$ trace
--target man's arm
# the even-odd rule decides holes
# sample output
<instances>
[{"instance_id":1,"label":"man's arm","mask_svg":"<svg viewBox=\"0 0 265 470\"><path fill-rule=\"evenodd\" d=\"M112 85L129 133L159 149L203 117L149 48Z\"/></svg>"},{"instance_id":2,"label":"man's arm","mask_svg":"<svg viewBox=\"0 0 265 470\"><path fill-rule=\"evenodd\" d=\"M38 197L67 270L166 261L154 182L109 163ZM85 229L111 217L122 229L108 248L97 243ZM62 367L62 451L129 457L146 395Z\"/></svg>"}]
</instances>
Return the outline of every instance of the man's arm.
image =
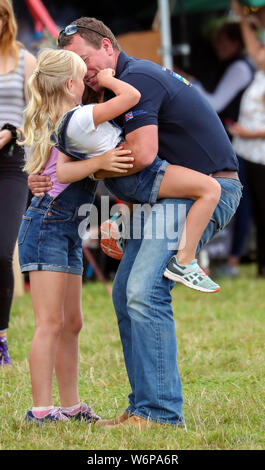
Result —
<instances>
[{"instance_id":1,"label":"man's arm","mask_svg":"<svg viewBox=\"0 0 265 470\"><path fill-rule=\"evenodd\" d=\"M151 164L154 160L158 152L158 127L155 125L147 125L139 128L131 132L126 135L126 142L122 144L123 148L132 150L132 155L134 158L134 167L127 172L126 176L137 173L143 169ZM104 170L100 170L95 173L95 178L101 179L124 176L120 173L113 172L109 172Z\"/></svg>"}]
</instances>

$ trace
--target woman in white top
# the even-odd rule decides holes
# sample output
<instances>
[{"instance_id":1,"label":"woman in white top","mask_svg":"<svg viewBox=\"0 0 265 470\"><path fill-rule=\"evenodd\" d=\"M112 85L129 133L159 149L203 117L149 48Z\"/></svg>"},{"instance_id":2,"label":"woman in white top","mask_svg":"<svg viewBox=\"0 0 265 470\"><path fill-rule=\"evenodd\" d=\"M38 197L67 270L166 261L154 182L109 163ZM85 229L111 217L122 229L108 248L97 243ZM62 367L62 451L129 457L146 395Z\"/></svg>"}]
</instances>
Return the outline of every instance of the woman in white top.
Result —
<instances>
[{"instance_id":1,"label":"woman in white top","mask_svg":"<svg viewBox=\"0 0 265 470\"><path fill-rule=\"evenodd\" d=\"M215 52L220 62L220 78L214 90L209 92L198 82L193 83L205 97L217 112L225 127L238 119L240 104L243 94L253 79L254 73L254 65L245 53L245 47L239 23L234 21L227 21L217 30L214 43ZM238 273L238 267L245 248L249 230L251 215L247 181L246 180L246 168L245 161L237 154L239 162L239 176L240 180L243 185L243 196L237 211L233 219L231 251L226 263L220 265L218 271L221 275L235 277Z\"/></svg>"},{"instance_id":2,"label":"woman in white top","mask_svg":"<svg viewBox=\"0 0 265 470\"><path fill-rule=\"evenodd\" d=\"M235 151L245 160L246 164L247 179L250 193L253 216L256 224L258 275L265 276L265 247L264 243L265 223L265 62L263 68L258 70L255 75L253 82L245 92L242 99L238 122L230 126L229 131L234 137L233 144Z\"/></svg>"}]
</instances>

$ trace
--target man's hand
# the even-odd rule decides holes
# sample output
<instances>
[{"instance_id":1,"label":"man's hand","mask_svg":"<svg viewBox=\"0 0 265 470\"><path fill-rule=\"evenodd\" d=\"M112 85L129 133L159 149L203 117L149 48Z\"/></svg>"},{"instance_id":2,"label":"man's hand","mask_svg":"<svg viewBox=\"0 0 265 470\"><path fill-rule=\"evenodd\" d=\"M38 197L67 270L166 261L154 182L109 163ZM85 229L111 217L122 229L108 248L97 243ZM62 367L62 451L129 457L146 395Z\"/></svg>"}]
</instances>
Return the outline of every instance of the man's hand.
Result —
<instances>
[{"instance_id":1,"label":"man's hand","mask_svg":"<svg viewBox=\"0 0 265 470\"><path fill-rule=\"evenodd\" d=\"M51 177L46 176L31 174L28 178L28 184L29 188L33 194L34 196L39 197L44 195L44 194L52 189L52 182L50 178Z\"/></svg>"}]
</instances>

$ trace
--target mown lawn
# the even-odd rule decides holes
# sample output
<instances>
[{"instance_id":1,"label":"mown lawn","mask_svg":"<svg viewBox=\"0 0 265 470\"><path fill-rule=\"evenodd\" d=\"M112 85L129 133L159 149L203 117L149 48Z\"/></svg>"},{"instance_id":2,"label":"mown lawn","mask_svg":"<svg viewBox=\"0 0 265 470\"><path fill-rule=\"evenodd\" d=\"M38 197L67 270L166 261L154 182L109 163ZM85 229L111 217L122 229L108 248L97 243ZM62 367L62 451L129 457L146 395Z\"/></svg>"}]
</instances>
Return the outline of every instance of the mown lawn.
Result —
<instances>
[{"instance_id":1,"label":"mown lawn","mask_svg":"<svg viewBox=\"0 0 265 470\"><path fill-rule=\"evenodd\" d=\"M264 322L265 280L256 280L252 268L245 268L237 280L221 280L222 291L214 295L201 294L178 285L173 291L173 302L178 339L178 358L183 387L186 429L182 430L167 426L158 426L151 430L101 429L74 422L53 424L41 427L25 425L23 419L27 410L31 408L31 392L28 363L28 356L33 329L33 318L30 294L14 301L9 336L9 344L14 366L0 369L0 450L11 449L65 449L92 450L127 449L131 450L228 449L264 449ZM101 284L94 283L84 285L83 294L84 325L80 340L80 397L88 403L96 403L94 409L101 417L109 418L122 413L126 406L129 389L112 301ZM54 401L58 404L58 393L54 385Z\"/></svg>"}]
</instances>

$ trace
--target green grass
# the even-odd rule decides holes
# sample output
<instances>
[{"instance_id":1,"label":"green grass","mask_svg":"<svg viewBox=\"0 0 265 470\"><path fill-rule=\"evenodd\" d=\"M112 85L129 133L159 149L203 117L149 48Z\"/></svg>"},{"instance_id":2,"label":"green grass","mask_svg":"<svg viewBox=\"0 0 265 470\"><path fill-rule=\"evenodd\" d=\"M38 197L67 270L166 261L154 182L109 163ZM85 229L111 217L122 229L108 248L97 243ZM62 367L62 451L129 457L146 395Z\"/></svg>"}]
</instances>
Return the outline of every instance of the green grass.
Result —
<instances>
[{"instance_id":1,"label":"green grass","mask_svg":"<svg viewBox=\"0 0 265 470\"><path fill-rule=\"evenodd\" d=\"M14 301L9 334L9 345L13 363L11 368L0 368L0 387L1 391L0 414L0 449L78 449L91 450L128 449L132 450L227 449L264 449L264 300L265 280L256 280L253 269L245 268L237 280L221 280L222 291L215 295L200 294L178 285L173 291L173 302L178 340L178 361L183 384L184 408L187 429L182 430L167 426L160 426L144 431L120 429L107 430L90 427L83 423L58 423L41 427L25 425L23 421L25 413L32 406L28 361L28 356L33 329L33 315L29 293ZM106 419L122 413L127 405L127 396L129 389L112 301L101 284L94 283L84 285L83 294L84 325L80 340L80 395L82 400L91 403L96 402L95 411ZM57 389L54 385L54 401L58 403Z\"/></svg>"}]
</instances>

